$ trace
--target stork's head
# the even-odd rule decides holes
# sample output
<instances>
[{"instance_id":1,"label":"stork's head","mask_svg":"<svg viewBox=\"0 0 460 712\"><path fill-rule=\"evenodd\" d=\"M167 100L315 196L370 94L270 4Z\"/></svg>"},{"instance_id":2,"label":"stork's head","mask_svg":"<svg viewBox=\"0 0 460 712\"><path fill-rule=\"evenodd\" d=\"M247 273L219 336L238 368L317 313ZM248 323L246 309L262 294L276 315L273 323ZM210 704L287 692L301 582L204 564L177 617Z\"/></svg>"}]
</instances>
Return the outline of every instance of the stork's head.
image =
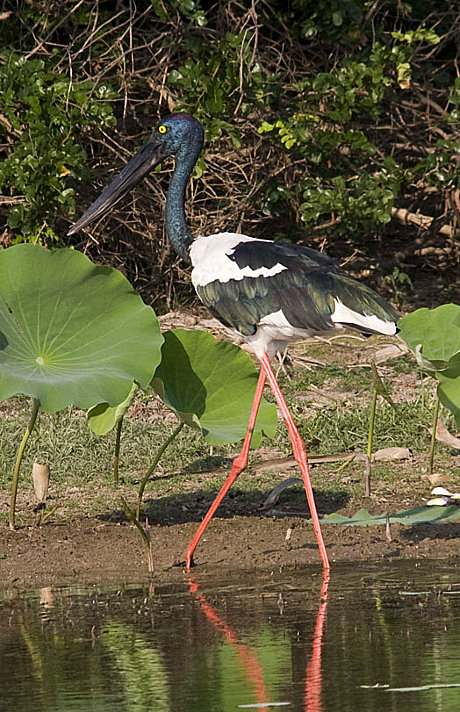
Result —
<instances>
[{"instance_id":1,"label":"stork's head","mask_svg":"<svg viewBox=\"0 0 460 712\"><path fill-rule=\"evenodd\" d=\"M157 124L152 134L151 141L163 146L166 155L188 154L192 153L198 156L203 146L204 138L204 133L203 128L200 122L188 113L180 112L181 113L171 114L167 116Z\"/></svg>"},{"instance_id":2,"label":"stork's head","mask_svg":"<svg viewBox=\"0 0 460 712\"><path fill-rule=\"evenodd\" d=\"M96 219L106 214L138 183L151 171L168 156L176 156L176 166L182 165L186 171L191 171L201 151L204 141L204 131L200 122L189 114L182 112L168 115L156 125L150 139L128 163L83 215L68 231L69 235L75 233Z\"/></svg>"}]
</instances>

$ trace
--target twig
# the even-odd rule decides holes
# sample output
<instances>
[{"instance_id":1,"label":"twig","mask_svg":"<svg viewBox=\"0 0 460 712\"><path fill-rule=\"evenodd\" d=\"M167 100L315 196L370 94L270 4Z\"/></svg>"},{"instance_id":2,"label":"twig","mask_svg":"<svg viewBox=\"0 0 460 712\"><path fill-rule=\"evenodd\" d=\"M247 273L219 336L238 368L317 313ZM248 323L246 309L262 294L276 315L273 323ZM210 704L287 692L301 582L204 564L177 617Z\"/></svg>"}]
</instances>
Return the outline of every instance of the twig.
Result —
<instances>
[{"instance_id":1,"label":"twig","mask_svg":"<svg viewBox=\"0 0 460 712\"><path fill-rule=\"evenodd\" d=\"M66 22L71 15L76 13L79 8L86 0L79 0L76 5L71 8L68 13L61 18L53 27L46 37L37 44L25 58L25 61L27 61L35 54L44 47L48 41L59 27Z\"/></svg>"},{"instance_id":2,"label":"twig","mask_svg":"<svg viewBox=\"0 0 460 712\"><path fill-rule=\"evenodd\" d=\"M4 125L9 133L17 137L21 136L23 132L19 130L13 128L7 117L2 114L0 114L0 124Z\"/></svg>"}]
</instances>

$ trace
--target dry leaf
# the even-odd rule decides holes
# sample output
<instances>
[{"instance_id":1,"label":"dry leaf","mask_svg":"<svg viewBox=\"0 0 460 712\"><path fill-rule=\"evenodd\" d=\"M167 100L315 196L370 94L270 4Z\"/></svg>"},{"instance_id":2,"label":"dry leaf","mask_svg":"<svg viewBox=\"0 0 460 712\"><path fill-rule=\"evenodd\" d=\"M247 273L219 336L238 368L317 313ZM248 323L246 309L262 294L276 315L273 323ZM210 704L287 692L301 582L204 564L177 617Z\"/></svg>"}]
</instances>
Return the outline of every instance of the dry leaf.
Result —
<instances>
[{"instance_id":1,"label":"dry leaf","mask_svg":"<svg viewBox=\"0 0 460 712\"><path fill-rule=\"evenodd\" d=\"M32 474L35 494L39 502L45 502L48 492L50 473L49 466L46 464L41 464L35 461L32 470Z\"/></svg>"},{"instance_id":2,"label":"dry leaf","mask_svg":"<svg viewBox=\"0 0 460 712\"><path fill-rule=\"evenodd\" d=\"M396 358L408 352L410 350L403 344L392 344L384 347L375 352L373 359L376 364L384 363L385 362Z\"/></svg>"},{"instance_id":3,"label":"dry leaf","mask_svg":"<svg viewBox=\"0 0 460 712\"><path fill-rule=\"evenodd\" d=\"M434 485L442 483L448 483L449 481L449 475L444 473L433 473L426 476L429 481L432 485Z\"/></svg>"},{"instance_id":4,"label":"dry leaf","mask_svg":"<svg viewBox=\"0 0 460 712\"><path fill-rule=\"evenodd\" d=\"M401 447L389 447L378 450L374 453L372 458L374 462L386 462L398 460L404 460L411 459L412 455L411 451L407 448Z\"/></svg>"},{"instance_id":5,"label":"dry leaf","mask_svg":"<svg viewBox=\"0 0 460 712\"><path fill-rule=\"evenodd\" d=\"M455 437L450 433L442 422L438 420L436 431L436 440L446 445L451 448L460 450L460 438Z\"/></svg>"}]
</instances>

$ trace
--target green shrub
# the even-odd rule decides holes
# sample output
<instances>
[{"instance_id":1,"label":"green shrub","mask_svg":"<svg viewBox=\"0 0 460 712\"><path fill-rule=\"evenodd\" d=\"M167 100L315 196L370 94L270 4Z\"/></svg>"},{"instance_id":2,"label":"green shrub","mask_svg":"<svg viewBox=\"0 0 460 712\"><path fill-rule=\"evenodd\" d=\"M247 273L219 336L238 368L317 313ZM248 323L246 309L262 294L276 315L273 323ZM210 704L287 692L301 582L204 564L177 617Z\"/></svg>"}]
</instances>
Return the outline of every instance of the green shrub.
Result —
<instances>
[{"instance_id":1,"label":"green shrub","mask_svg":"<svg viewBox=\"0 0 460 712\"><path fill-rule=\"evenodd\" d=\"M2 98L2 120L0 124L0 134L4 147L0 157L0 188L16 197L18 203L12 207L7 223L17 234L17 242L25 238L47 242L58 239L52 227L52 218L57 210L67 215L73 215L75 190L70 179L80 179L85 175L87 155L81 143L81 136L92 126L111 127L116 122L109 102L114 96L112 89L104 83L94 87L91 81L73 83L70 77L52 72L43 59L28 59L11 51L4 51L0 56L0 94Z\"/></svg>"},{"instance_id":2,"label":"green shrub","mask_svg":"<svg viewBox=\"0 0 460 712\"><path fill-rule=\"evenodd\" d=\"M137 4L57 1L18 0L15 12L5 12L0 25L0 215L8 225L1 238L5 244L24 239L53 243L66 230L61 216L72 216L76 189L86 205L91 200L96 167L117 168L145 140L159 116L178 109L192 112L204 123L209 150L197 165L189 214L192 231L204 234L224 229L240 230L255 236L301 240L345 259L357 249L390 256L383 270L391 275L392 246L381 250L382 238L413 244L403 249L407 262L440 273L442 250L414 258L416 227L401 226L393 217L395 207L432 218L428 238L435 243L437 230L445 224L451 237L460 221L457 192L460 182L458 136L460 84L454 67L458 64L458 12L449 0L440 0L434 8L424 0L408 5L392 0L380 4L369 0L290 0L203 2L196 0L138 0ZM187 279L163 241L162 212L167 176L154 177L159 191L154 200L148 186L138 188L133 202L120 205L121 213L93 228L85 248L95 259L121 265L157 308L170 308L190 294ZM161 265L152 281L152 264Z\"/></svg>"}]
</instances>

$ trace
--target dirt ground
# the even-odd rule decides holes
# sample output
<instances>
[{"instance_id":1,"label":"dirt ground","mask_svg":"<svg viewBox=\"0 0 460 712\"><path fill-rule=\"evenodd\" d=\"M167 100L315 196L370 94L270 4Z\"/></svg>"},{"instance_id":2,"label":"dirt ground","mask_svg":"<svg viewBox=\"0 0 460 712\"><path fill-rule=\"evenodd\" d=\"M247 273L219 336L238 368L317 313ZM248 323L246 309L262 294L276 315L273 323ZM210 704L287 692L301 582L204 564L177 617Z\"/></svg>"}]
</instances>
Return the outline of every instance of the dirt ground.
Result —
<instances>
[{"instance_id":1,"label":"dirt ground","mask_svg":"<svg viewBox=\"0 0 460 712\"><path fill-rule=\"evenodd\" d=\"M40 587L49 585L136 580L147 576L146 553L139 534L132 524L124 521L120 510L94 516L82 516L59 522L50 522L41 527L23 526L11 533L4 522L0 532L0 588ZM232 517L234 507L230 501L211 523L195 553L195 565L202 569L221 567L245 570L293 565L321 565L312 525L296 514L280 516L267 515L253 510ZM371 562L421 558L459 561L460 521L459 523L418 525L413 527L391 525L391 541L387 538L384 526L354 527L324 524L323 533L331 562ZM203 503L195 507L188 507L186 516L181 512L176 523L167 517L168 524L152 523L151 532L154 544L155 578L178 578L185 568L173 565L179 563L203 513ZM386 502L383 510L397 511L397 503ZM7 503L8 493L1 492L1 506ZM21 498L24 507L28 503L24 493ZM323 511L320 497L318 503L319 512ZM359 503L354 502L352 506L355 512ZM378 503L368 509L379 509Z\"/></svg>"}]
</instances>

